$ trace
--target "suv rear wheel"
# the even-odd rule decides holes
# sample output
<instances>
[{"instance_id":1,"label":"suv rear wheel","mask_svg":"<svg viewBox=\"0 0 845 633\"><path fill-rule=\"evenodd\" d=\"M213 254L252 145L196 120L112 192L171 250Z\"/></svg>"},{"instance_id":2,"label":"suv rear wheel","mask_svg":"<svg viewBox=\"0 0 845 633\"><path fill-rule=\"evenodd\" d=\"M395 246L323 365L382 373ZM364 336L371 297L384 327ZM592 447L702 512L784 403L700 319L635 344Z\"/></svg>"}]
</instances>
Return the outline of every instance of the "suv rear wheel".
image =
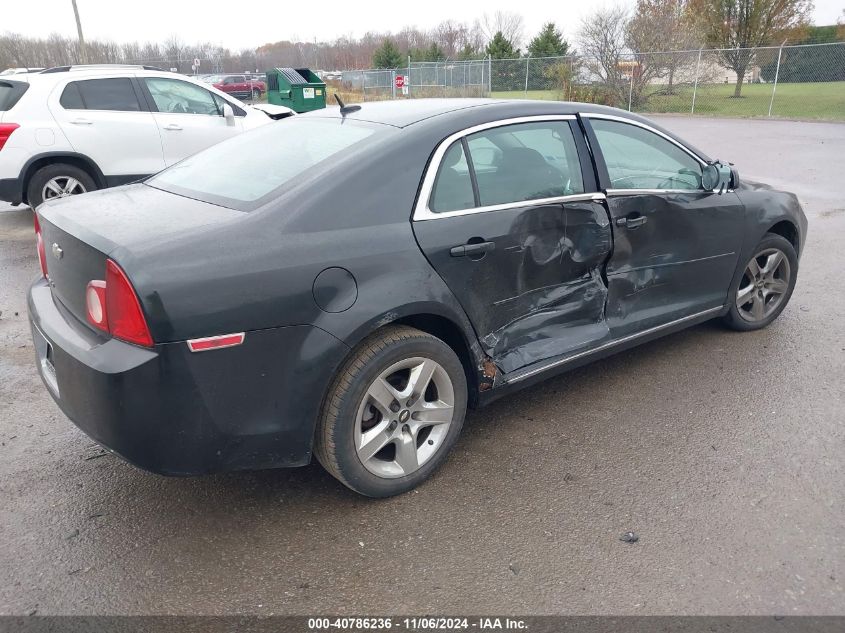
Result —
<instances>
[{"instance_id":1,"label":"suv rear wheel","mask_svg":"<svg viewBox=\"0 0 845 633\"><path fill-rule=\"evenodd\" d=\"M92 191L97 189L96 183L89 173L76 166L64 163L53 163L37 170L30 179L27 188L27 199L30 207L35 208L45 201L53 199Z\"/></svg>"}]
</instances>

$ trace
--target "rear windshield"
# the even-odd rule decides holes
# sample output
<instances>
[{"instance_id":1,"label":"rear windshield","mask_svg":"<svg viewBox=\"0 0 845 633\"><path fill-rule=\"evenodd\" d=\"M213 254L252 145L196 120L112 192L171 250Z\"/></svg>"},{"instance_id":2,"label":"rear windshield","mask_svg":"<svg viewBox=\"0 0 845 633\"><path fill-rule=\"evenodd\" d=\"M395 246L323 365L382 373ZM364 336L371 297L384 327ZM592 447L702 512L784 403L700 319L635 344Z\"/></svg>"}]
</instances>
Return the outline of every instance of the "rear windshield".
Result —
<instances>
[{"instance_id":1,"label":"rear windshield","mask_svg":"<svg viewBox=\"0 0 845 633\"><path fill-rule=\"evenodd\" d=\"M28 84L23 82L6 80L0 80L0 111L8 111L13 107L28 88Z\"/></svg>"},{"instance_id":2,"label":"rear windshield","mask_svg":"<svg viewBox=\"0 0 845 633\"><path fill-rule=\"evenodd\" d=\"M147 180L148 185L167 191L242 211L250 211L272 200L304 172L315 169L327 161L336 160L390 129L380 125L341 119L311 119L294 117L281 122L272 123L218 144L178 163Z\"/></svg>"}]
</instances>

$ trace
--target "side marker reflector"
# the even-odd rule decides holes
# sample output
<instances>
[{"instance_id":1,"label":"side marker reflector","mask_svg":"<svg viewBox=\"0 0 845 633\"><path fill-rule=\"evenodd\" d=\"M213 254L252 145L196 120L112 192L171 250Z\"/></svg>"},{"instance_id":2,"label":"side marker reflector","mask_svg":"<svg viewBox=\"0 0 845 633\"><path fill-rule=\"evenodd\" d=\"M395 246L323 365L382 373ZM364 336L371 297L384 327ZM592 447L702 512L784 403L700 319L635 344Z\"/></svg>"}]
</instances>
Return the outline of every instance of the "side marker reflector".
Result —
<instances>
[{"instance_id":1,"label":"side marker reflector","mask_svg":"<svg viewBox=\"0 0 845 633\"><path fill-rule=\"evenodd\" d=\"M191 352L199 352L236 346L242 344L245 338L245 333L236 333L188 340L187 344Z\"/></svg>"}]
</instances>

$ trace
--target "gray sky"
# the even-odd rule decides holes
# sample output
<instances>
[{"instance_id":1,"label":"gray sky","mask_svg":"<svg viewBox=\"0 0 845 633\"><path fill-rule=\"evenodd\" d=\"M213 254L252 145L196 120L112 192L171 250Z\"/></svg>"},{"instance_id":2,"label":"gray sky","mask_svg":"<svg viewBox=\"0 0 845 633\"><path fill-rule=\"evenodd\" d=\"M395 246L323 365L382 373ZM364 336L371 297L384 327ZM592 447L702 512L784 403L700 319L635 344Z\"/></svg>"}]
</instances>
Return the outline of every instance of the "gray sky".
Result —
<instances>
[{"instance_id":1,"label":"gray sky","mask_svg":"<svg viewBox=\"0 0 845 633\"><path fill-rule=\"evenodd\" d=\"M121 0L77 0L86 37L119 41L161 41L176 33L186 42L207 41L235 49L251 47L278 40L330 41L342 35L360 36L367 31L395 31L406 25L427 29L448 18L469 23L486 12L491 13L498 9L518 12L525 18L526 36L538 31L544 21L553 20L571 41L582 17L599 7L615 4L633 6L636 0L565 0L561 2L526 0L496 5L488 0L413 0L385 3L380 2L323 0L318 1L284 0L241 2L230 0L143 0L136 2ZM3 0L3 17L0 30L44 37L54 32L69 36L76 35L71 0ZM815 0L814 23L819 24L834 24L845 6L845 0Z\"/></svg>"}]
</instances>

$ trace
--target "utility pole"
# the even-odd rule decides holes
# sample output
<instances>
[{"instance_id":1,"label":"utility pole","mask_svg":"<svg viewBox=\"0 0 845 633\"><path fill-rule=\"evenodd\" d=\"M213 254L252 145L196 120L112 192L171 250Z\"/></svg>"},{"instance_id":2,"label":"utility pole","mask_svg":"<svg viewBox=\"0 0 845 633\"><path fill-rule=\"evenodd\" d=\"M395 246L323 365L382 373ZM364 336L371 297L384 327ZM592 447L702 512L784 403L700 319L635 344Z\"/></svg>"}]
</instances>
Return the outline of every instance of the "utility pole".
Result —
<instances>
[{"instance_id":1,"label":"utility pole","mask_svg":"<svg viewBox=\"0 0 845 633\"><path fill-rule=\"evenodd\" d=\"M87 52L85 43L78 9L76 0L72 0L72 4L74 12L78 34L80 53L80 62L83 64L88 64L88 59Z\"/></svg>"}]
</instances>

